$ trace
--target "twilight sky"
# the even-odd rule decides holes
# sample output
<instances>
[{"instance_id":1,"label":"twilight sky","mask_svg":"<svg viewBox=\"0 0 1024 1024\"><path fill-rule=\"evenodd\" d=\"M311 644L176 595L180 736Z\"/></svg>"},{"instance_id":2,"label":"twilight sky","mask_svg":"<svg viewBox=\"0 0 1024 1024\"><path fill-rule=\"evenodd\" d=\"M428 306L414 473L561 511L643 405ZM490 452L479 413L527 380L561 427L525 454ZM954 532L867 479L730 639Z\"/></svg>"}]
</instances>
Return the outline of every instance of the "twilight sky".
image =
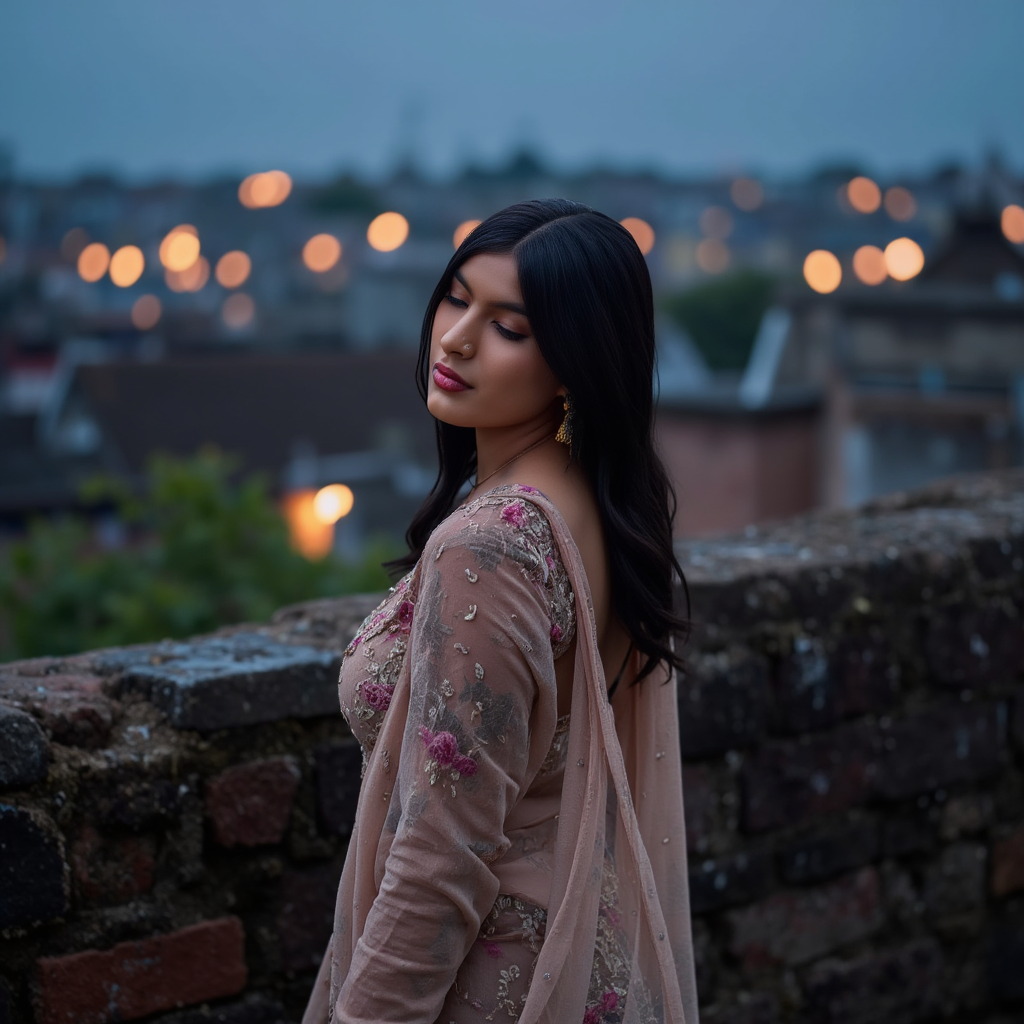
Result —
<instances>
[{"instance_id":1,"label":"twilight sky","mask_svg":"<svg viewBox=\"0 0 1024 1024\"><path fill-rule=\"evenodd\" d=\"M766 174L804 173L822 162L853 159L880 173L925 170L950 157L972 161L997 146L1015 169L1024 170L1024 0L539 0L45 0L5 0L0 7L0 140L13 146L18 176L66 177L85 169L106 169L139 181L170 174L194 177L279 167L303 177L345 170L379 174L408 152L433 173L449 173L467 159L493 163L526 142L562 169L601 163L685 173L743 169Z\"/></svg>"}]
</instances>

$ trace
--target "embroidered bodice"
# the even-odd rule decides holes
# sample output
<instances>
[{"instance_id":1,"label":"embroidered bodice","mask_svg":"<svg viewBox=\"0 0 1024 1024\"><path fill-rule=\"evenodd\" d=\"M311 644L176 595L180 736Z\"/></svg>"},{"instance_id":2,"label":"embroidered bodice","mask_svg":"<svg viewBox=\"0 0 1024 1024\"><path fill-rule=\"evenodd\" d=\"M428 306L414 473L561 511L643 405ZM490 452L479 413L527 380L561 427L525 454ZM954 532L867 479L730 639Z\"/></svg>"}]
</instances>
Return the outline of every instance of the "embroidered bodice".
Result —
<instances>
[{"instance_id":1,"label":"embroidered bodice","mask_svg":"<svg viewBox=\"0 0 1024 1024\"><path fill-rule=\"evenodd\" d=\"M558 509L534 489L511 486L496 488L452 513L433 531L415 568L365 621L346 652L340 676L341 704L366 758L355 823L339 888L333 936L303 1024L360 1024L494 1021L677 1024L697 1020L687 896L676 690L670 675L620 687L611 706L582 558ZM572 717L559 718L557 656L573 657Z\"/></svg>"},{"instance_id":2,"label":"embroidered bodice","mask_svg":"<svg viewBox=\"0 0 1024 1024\"><path fill-rule=\"evenodd\" d=\"M386 716L403 665L414 619L421 566L420 562L393 587L378 607L366 617L345 651L339 678L340 708L362 749L364 770ZM505 540L505 555L514 558L523 574L540 590L550 610L550 639L555 661L569 648L575 636L574 596L547 518L536 505L517 496L523 485L506 485L487 492L453 513L473 529L494 527ZM543 776L563 768L569 719L565 716L557 722L554 740L540 771ZM484 678L486 657L482 651L472 651L454 635L448 641L466 659L466 665L478 682ZM441 765L463 775L474 770L465 754L451 753L452 763ZM453 680L439 680L441 698L448 699L455 695ZM464 621L473 621L480 605L471 603L465 610ZM469 583L476 583L478 575L468 566L465 571ZM447 741L431 737L430 742L443 751ZM445 554L443 544L431 556L436 562Z\"/></svg>"}]
</instances>

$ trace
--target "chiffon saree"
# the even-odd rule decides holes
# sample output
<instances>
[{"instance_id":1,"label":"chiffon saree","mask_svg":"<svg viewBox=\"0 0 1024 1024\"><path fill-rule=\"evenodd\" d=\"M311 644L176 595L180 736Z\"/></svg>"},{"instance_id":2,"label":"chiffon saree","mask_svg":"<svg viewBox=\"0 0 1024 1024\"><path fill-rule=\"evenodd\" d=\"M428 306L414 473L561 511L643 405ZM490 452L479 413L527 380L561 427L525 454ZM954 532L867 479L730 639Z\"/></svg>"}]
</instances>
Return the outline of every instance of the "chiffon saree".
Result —
<instances>
[{"instance_id":1,"label":"chiffon saree","mask_svg":"<svg viewBox=\"0 0 1024 1024\"><path fill-rule=\"evenodd\" d=\"M640 660L634 656L610 703L600 655L591 596L579 551L555 505L533 488L512 485L495 489L449 516L433 533L416 568L377 619L394 632L403 653L390 680L379 673L362 690L381 710L366 761L356 820L338 892L335 927L302 1024L518 1019L523 1024L697 1024L675 678L661 668L633 687ZM541 542L548 529L574 596L576 647L570 716L558 719L554 660L561 628L543 586L556 564ZM484 1006L468 992L486 969L494 974L507 998ZM502 960L512 947L487 938L510 920L529 961ZM559 785L551 792L551 751L560 753ZM532 846L523 839L542 831L550 838Z\"/></svg>"}]
</instances>

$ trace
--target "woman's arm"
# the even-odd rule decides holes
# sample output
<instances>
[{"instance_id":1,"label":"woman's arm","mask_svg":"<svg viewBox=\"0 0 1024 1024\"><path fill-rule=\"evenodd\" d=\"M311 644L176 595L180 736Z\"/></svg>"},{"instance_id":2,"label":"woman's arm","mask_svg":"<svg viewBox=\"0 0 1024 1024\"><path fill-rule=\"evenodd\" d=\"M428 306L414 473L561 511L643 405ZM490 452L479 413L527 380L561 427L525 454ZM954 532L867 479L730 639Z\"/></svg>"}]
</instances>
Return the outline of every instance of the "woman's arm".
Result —
<instances>
[{"instance_id":1,"label":"woman's arm","mask_svg":"<svg viewBox=\"0 0 1024 1024\"><path fill-rule=\"evenodd\" d=\"M538 767L531 753L531 726L540 686L554 707L554 674L549 603L536 575L543 570L519 530L501 517L501 506L484 506L469 520L457 522L425 551L410 642L411 694L395 793L386 827L394 833L380 890L369 913L336 1005L337 1020L346 1024L372 1021L433 1022L497 895L498 882L490 867L508 848L504 820Z\"/></svg>"}]
</instances>

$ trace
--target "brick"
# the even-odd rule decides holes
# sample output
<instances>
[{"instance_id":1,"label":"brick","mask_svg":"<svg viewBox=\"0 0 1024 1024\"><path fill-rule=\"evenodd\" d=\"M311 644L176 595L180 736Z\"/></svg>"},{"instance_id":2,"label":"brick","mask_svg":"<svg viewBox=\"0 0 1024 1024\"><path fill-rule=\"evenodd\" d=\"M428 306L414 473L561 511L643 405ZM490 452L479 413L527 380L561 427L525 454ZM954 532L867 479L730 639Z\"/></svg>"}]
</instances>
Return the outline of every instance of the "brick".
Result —
<instances>
[{"instance_id":1,"label":"brick","mask_svg":"<svg viewBox=\"0 0 1024 1024\"><path fill-rule=\"evenodd\" d=\"M992 857L992 891L995 896L1000 897L1019 891L1024 891L1024 823L1009 835L996 841L993 846Z\"/></svg>"},{"instance_id":2,"label":"brick","mask_svg":"<svg viewBox=\"0 0 1024 1024\"><path fill-rule=\"evenodd\" d=\"M977 572L985 580L999 582L1004 579L1015 558L1024 559L1024 534L1013 537L988 537L970 541L967 545Z\"/></svg>"},{"instance_id":3,"label":"brick","mask_svg":"<svg viewBox=\"0 0 1024 1024\"><path fill-rule=\"evenodd\" d=\"M69 873L64 860L62 838L53 823L40 814L0 803L0 933L6 929L32 927L61 917L69 907Z\"/></svg>"},{"instance_id":4,"label":"brick","mask_svg":"<svg viewBox=\"0 0 1024 1024\"><path fill-rule=\"evenodd\" d=\"M936 827L927 811L915 809L900 813L885 821L882 832L882 855L886 858L896 858L929 852L936 843Z\"/></svg>"},{"instance_id":5,"label":"brick","mask_svg":"<svg viewBox=\"0 0 1024 1024\"><path fill-rule=\"evenodd\" d=\"M257 993L252 993L240 1000L211 1007L205 1006L161 1016L154 1024L292 1024L292 1018L286 1012L281 1003L276 1000Z\"/></svg>"},{"instance_id":6,"label":"brick","mask_svg":"<svg viewBox=\"0 0 1024 1024\"><path fill-rule=\"evenodd\" d=\"M741 993L741 997L746 996L745 1000L730 1004L717 1004L701 1009L701 1021L705 1024L775 1024L779 1019L779 1009L776 997L768 993Z\"/></svg>"},{"instance_id":7,"label":"brick","mask_svg":"<svg viewBox=\"0 0 1024 1024\"><path fill-rule=\"evenodd\" d=\"M922 940L896 950L865 956L849 962L828 961L815 965L809 973L805 989L808 1018L818 1024L917 1024L937 1016L943 1007L943 957L940 947L932 940Z\"/></svg>"},{"instance_id":8,"label":"brick","mask_svg":"<svg viewBox=\"0 0 1024 1024\"><path fill-rule=\"evenodd\" d=\"M101 1024L108 1021L136 1019L166 1009L182 1007L238 993L245 987L247 972L244 957L244 935L241 922L235 916L202 923L145 940L121 943L106 951L90 951L38 960L37 1024Z\"/></svg>"},{"instance_id":9,"label":"brick","mask_svg":"<svg viewBox=\"0 0 1024 1024\"><path fill-rule=\"evenodd\" d=\"M209 781L206 793L206 812L212 820L214 835L218 843L228 847L236 845L253 846L280 842L287 828L301 773L293 757L279 757L252 762L231 768Z\"/></svg>"},{"instance_id":10,"label":"brick","mask_svg":"<svg viewBox=\"0 0 1024 1024\"><path fill-rule=\"evenodd\" d=\"M683 766L682 775L687 848L690 852L699 852L706 849L708 841L714 827L717 796L714 790L710 772L706 767L688 764Z\"/></svg>"},{"instance_id":11,"label":"brick","mask_svg":"<svg viewBox=\"0 0 1024 1024\"><path fill-rule=\"evenodd\" d=\"M874 933L883 923L878 873L870 867L824 886L777 893L760 902L729 914L733 934L730 948L748 970L781 964L796 965L806 963Z\"/></svg>"},{"instance_id":12,"label":"brick","mask_svg":"<svg viewBox=\"0 0 1024 1024\"><path fill-rule=\"evenodd\" d=\"M281 643L260 634L242 632L228 636L212 637L185 643L166 642L146 648L108 654L97 660L100 671L120 674L120 690L139 692L163 711L176 728L208 731L286 719L338 714L337 681L340 656L312 648Z\"/></svg>"},{"instance_id":13,"label":"brick","mask_svg":"<svg viewBox=\"0 0 1024 1024\"><path fill-rule=\"evenodd\" d=\"M895 723L887 730L882 731L882 749L877 758L877 769L873 777L872 794L887 799L902 799L956 783L980 781L999 773L1004 744L999 723L999 713L996 705L962 705L925 710Z\"/></svg>"},{"instance_id":14,"label":"brick","mask_svg":"<svg viewBox=\"0 0 1024 1024\"><path fill-rule=\"evenodd\" d=\"M49 744L39 725L31 715L16 708L0 704L0 789L7 789L31 785L47 776L49 758Z\"/></svg>"},{"instance_id":15,"label":"brick","mask_svg":"<svg viewBox=\"0 0 1024 1024\"><path fill-rule=\"evenodd\" d=\"M1010 734L1015 747L1020 752L1024 752L1024 686L1018 686L1015 691L1012 707L1010 726Z\"/></svg>"},{"instance_id":16,"label":"brick","mask_svg":"<svg viewBox=\"0 0 1024 1024\"><path fill-rule=\"evenodd\" d=\"M925 656L932 680L940 687L981 689L995 683L1010 683L1024 667L1024 623L1019 615L1012 615L999 604L978 608L961 605L947 608L932 614L925 643Z\"/></svg>"},{"instance_id":17,"label":"brick","mask_svg":"<svg viewBox=\"0 0 1024 1024\"><path fill-rule=\"evenodd\" d=\"M92 815L100 824L137 830L165 825L174 822L180 814L182 802L181 786L168 778L140 777L131 767L102 773L83 797Z\"/></svg>"},{"instance_id":18,"label":"brick","mask_svg":"<svg viewBox=\"0 0 1024 1024\"><path fill-rule=\"evenodd\" d=\"M818 816L848 809L862 803L869 795L875 756L869 732L858 726L851 726L798 742L779 742L768 744L747 758L742 770L743 824L746 831L757 832L797 824Z\"/></svg>"},{"instance_id":19,"label":"brick","mask_svg":"<svg viewBox=\"0 0 1024 1024\"><path fill-rule=\"evenodd\" d=\"M362 755L358 744L352 741L347 743L322 745L315 751L315 766L317 805L321 827L329 834L346 837L350 835L353 827L361 780Z\"/></svg>"},{"instance_id":20,"label":"brick","mask_svg":"<svg viewBox=\"0 0 1024 1024\"><path fill-rule=\"evenodd\" d=\"M789 650L780 658L775 683L775 698L771 727L777 731L795 733L829 727L844 718L870 713L879 713L892 707L899 695L900 668L888 643L883 638L857 637L831 645L818 636L798 635L792 640Z\"/></svg>"},{"instance_id":21,"label":"brick","mask_svg":"<svg viewBox=\"0 0 1024 1024\"><path fill-rule=\"evenodd\" d=\"M70 863L78 892L85 901L94 904L110 904L124 902L151 889L153 885L156 843L152 836L107 837L101 835L91 824L86 824L71 846Z\"/></svg>"},{"instance_id":22,"label":"brick","mask_svg":"<svg viewBox=\"0 0 1024 1024\"><path fill-rule=\"evenodd\" d=\"M836 671L841 681L839 710L844 717L872 713L879 714L891 708L899 698L901 690L901 668L895 652L889 641L883 636L857 637L840 641L835 657Z\"/></svg>"},{"instance_id":23,"label":"brick","mask_svg":"<svg viewBox=\"0 0 1024 1024\"><path fill-rule=\"evenodd\" d=\"M693 913L700 914L749 903L765 894L771 886L771 858L769 854L760 851L706 860L690 869L689 882L691 909Z\"/></svg>"},{"instance_id":24,"label":"brick","mask_svg":"<svg viewBox=\"0 0 1024 1024\"><path fill-rule=\"evenodd\" d=\"M871 862L878 857L880 844L878 823L872 820L859 820L833 824L784 848L779 855L780 872L784 880L791 883L803 883L823 880Z\"/></svg>"},{"instance_id":25,"label":"brick","mask_svg":"<svg viewBox=\"0 0 1024 1024\"><path fill-rule=\"evenodd\" d=\"M5 674L0 681L0 689L5 701L33 714L49 733L53 741L62 745L98 749L107 743L116 714L116 704L103 692L101 679L93 674L57 674L30 676Z\"/></svg>"},{"instance_id":26,"label":"brick","mask_svg":"<svg viewBox=\"0 0 1024 1024\"><path fill-rule=\"evenodd\" d=\"M718 982L719 966L715 945L707 922L695 917L692 921L692 938L694 958L694 968L697 987L698 1001L702 1004L708 1002L715 994Z\"/></svg>"},{"instance_id":27,"label":"brick","mask_svg":"<svg viewBox=\"0 0 1024 1024\"><path fill-rule=\"evenodd\" d=\"M712 754L745 747L760 741L766 733L770 696L770 685L766 660L748 651L733 650L697 657L679 687L680 739L683 759L699 758Z\"/></svg>"},{"instance_id":28,"label":"brick","mask_svg":"<svg viewBox=\"0 0 1024 1024\"><path fill-rule=\"evenodd\" d=\"M1013 1002L1024 1000L1024 972L1020 969L1024 961L1024 920L1008 918L997 923L992 933L989 955L989 966L993 995L998 1001Z\"/></svg>"},{"instance_id":29,"label":"brick","mask_svg":"<svg viewBox=\"0 0 1024 1024\"><path fill-rule=\"evenodd\" d=\"M986 829L992 823L994 812L994 801L989 793L969 793L950 798L943 808L940 828L942 836L945 840L950 841L966 836L976 834Z\"/></svg>"},{"instance_id":30,"label":"brick","mask_svg":"<svg viewBox=\"0 0 1024 1024\"><path fill-rule=\"evenodd\" d=\"M333 930L340 867L327 863L288 871L282 877L276 920L277 931L281 942L282 965L285 970L299 972L318 969Z\"/></svg>"},{"instance_id":31,"label":"brick","mask_svg":"<svg viewBox=\"0 0 1024 1024\"><path fill-rule=\"evenodd\" d=\"M788 731L801 731L831 724L838 718L838 681L830 663L829 653L822 638L800 635L793 639L790 651L780 659L776 681L773 726Z\"/></svg>"},{"instance_id":32,"label":"brick","mask_svg":"<svg viewBox=\"0 0 1024 1024\"><path fill-rule=\"evenodd\" d=\"M986 890L986 848L980 844L962 842L953 844L943 849L938 860L927 865L924 877L923 898L927 914L934 920L970 912L984 905Z\"/></svg>"}]
</instances>

